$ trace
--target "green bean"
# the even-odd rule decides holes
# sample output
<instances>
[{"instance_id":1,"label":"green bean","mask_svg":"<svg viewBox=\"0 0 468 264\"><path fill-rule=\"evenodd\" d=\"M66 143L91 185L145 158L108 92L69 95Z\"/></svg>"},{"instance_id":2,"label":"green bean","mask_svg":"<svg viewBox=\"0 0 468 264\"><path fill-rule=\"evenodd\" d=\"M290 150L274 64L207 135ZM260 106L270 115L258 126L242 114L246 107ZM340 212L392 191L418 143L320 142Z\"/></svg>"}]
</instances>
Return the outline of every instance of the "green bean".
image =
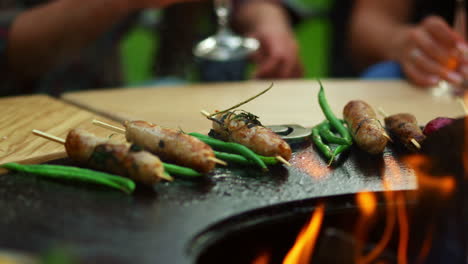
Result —
<instances>
[{"instance_id":1,"label":"green bean","mask_svg":"<svg viewBox=\"0 0 468 264\"><path fill-rule=\"evenodd\" d=\"M47 164L39 165L23 165L15 163L7 163L0 166L9 170L12 170L30 173L50 178L79 181L98 184L118 189L129 194L133 192L135 188L135 183L130 179L106 173L71 166L51 165Z\"/></svg>"},{"instance_id":2,"label":"green bean","mask_svg":"<svg viewBox=\"0 0 468 264\"><path fill-rule=\"evenodd\" d=\"M319 130L319 125L318 125L312 128L312 139L314 143L316 146L327 159L332 159L333 155L333 153L329 146L324 143L320 135Z\"/></svg>"},{"instance_id":3,"label":"green bean","mask_svg":"<svg viewBox=\"0 0 468 264\"><path fill-rule=\"evenodd\" d=\"M216 151L214 152L216 156L216 157L225 161L244 165L251 165L256 164L252 161L247 159L243 156L237 154L222 152ZM265 164L269 165L273 165L278 164L278 160L274 157L267 157L259 155L258 155L263 161Z\"/></svg>"},{"instance_id":4,"label":"green bean","mask_svg":"<svg viewBox=\"0 0 468 264\"><path fill-rule=\"evenodd\" d=\"M239 154L243 156L247 159L253 161L256 165L260 166L264 170L268 170L267 166L261 158L255 153L251 150L245 146L237 143L231 142L225 142L221 140L215 139L205 135L197 133L189 133L189 135L193 136L204 142L209 145L213 148L219 150L227 152L233 152Z\"/></svg>"},{"instance_id":5,"label":"green bean","mask_svg":"<svg viewBox=\"0 0 468 264\"><path fill-rule=\"evenodd\" d=\"M190 177L199 177L204 175L190 168L180 166L172 164L164 163L163 164L164 168L166 172L177 175L185 176Z\"/></svg>"},{"instance_id":6,"label":"green bean","mask_svg":"<svg viewBox=\"0 0 468 264\"><path fill-rule=\"evenodd\" d=\"M331 129L331 127L329 121L326 120L319 124L319 131L320 135L326 142L336 144L344 145L348 145L348 141L341 137L336 136Z\"/></svg>"},{"instance_id":7,"label":"green bean","mask_svg":"<svg viewBox=\"0 0 468 264\"><path fill-rule=\"evenodd\" d=\"M330 123L333 128L337 130L340 135L346 140L348 146L352 144L352 138L350 133L348 130L335 115L331 109L327 101L322 83L321 83L319 79L320 89L318 96L318 100L321 108L325 116Z\"/></svg>"},{"instance_id":8,"label":"green bean","mask_svg":"<svg viewBox=\"0 0 468 264\"><path fill-rule=\"evenodd\" d=\"M350 145L339 145L338 147L334 149L332 156L330 160L330 165L333 162L337 155L349 149L350 147Z\"/></svg>"}]
</instances>

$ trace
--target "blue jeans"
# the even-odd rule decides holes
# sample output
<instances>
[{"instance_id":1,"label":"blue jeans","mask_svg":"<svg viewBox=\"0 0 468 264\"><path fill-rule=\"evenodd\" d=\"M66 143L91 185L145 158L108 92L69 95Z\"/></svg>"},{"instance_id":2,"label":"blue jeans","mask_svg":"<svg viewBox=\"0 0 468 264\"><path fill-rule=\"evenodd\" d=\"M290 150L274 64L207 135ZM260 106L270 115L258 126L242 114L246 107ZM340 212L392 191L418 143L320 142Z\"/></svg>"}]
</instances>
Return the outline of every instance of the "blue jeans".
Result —
<instances>
[{"instance_id":1,"label":"blue jeans","mask_svg":"<svg viewBox=\"0 0 468 264\"><path fill-rule=\"evenodd\" d=\"M405 78L405 77L402 71L400 64L394 61L386 61L384 62L378 63L373 65L368 68L362 73L360 77L363 79L401 79Z\"/></svg>"}]
</instances>

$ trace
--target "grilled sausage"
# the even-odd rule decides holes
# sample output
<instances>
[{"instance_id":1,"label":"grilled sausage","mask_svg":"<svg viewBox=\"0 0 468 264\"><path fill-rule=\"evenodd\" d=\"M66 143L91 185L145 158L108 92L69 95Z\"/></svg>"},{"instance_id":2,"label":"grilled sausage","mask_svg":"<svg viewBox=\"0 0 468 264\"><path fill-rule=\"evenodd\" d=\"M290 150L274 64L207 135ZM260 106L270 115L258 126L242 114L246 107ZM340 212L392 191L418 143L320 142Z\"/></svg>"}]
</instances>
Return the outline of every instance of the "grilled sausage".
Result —
<instances>
[{"instance_id":1,"label":"grilled sausage","mask_svg":"<svg viewBox=\"0 0 468 264\"><path fill-rule=\"evenodd\" d=\"M146 151L132 150L129 144L124 144L112 143L105 139L96 137L96 136L82 129L73 129L68 133L65 145L66 151L69 157L74 160L87 165L93 168L106 171L123 176L131 178L137 181L148 185L152 185L156 183L163 177L164 171L163 165L159 158Z\"/></svg>"},{"instance_id":2,"label":"grilled sausage","mask_svg":"<svg viewBox=\"0 0 468 264\"><path fill-rule=\"evenodd\" d=\"M213 130L217 137L223 140L239 143L249 148L256 153L265 156L280 156L287 160L291 158L292 151L288 143L270 129L263 126L261 124L257 119L253 120L248 118L248 115L237 114L230 112L216 115L213 125Z\"/></svg>"},{"instance_id":3,"label":"grilled sausage","mask_svg":"<svg viewBox=\"0 0 468 264\"><path fill-rule=\"evenodd\" d=\"M344 119L351 131L354 140L361 149L371 154L375 154L382 153L385 148L388 141L385 130L377 119L375 113L370 105L363 101L357 100L351 101L344 107L343 113Z\"/></svg>"},{"instance_id":4,"label":"grilled sausage","mask_svg":"<svg viewBox=\"0 0 468 264\"><path fill-rule=\"evenodd\" d=\"M143 121L128 121L124 123L126 130L126 140L142 147L159 156L162 160L166 160L184 166L192 168L202 173L206 173L212 170L216 165L212 158L216 157L215 156L214 152L210 146L196 138L179 131L172 129L159 127L160 126Z\"/></svg>"},{"instance_id":5,"label":"grilled sausage","mask_svg":"<svg viewBox=\"0 0 468 264\"><path fill-rule=\"evenodd\" d=\"M417 151L419 149L410 141L413 139L417 141L420 145L424 141L425 137L421 129L418 125L415 117L408 113L402 113L389 116L385 118L385 125L390 133L390 135L400 142L408 149L413 151Z\"/></svg>"}]
</instances>

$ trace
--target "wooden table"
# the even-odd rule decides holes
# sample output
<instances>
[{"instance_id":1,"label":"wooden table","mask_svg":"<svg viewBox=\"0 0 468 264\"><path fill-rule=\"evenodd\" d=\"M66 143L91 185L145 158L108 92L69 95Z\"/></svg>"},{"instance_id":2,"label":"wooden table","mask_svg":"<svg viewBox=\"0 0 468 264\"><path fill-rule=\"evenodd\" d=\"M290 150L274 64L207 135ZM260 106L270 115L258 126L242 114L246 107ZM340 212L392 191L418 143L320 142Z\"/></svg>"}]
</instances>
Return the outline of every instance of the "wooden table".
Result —
<instances>
[{"instance_id":1,"label":"wooden table","mask_svg":"<svg viewBox=\"0 0 468 264\"><path fill-rule=\"evenodd\" d=\"M88 130L100 136L108 136L110 132L91 124L91 120L95 118L101 119L105 117L100 116L50 97L42 95L29 96L11 97L0 98L0 130L0 164L9 162L32 163L38 163L65 157L66 155L64 147L60 144L36 136L31 133L32 129L37 129L59 137L65 138L68 132L71 128L80 127Z\"/></svg>"},{"instance_id":2,"label":"wooden table","mask_svg":"<svg viewBox=\"0 0 468 264\"><path fill-rule=\"evenodd\" d=\"M89 92L66 93L62 98L69 102L119 121L140 119L150 121L168 127L181 128L185 131L207 132L211 124L200 114L200 110L204 109L210 112L227 108L256 94L269 86L271 82L252 81L243 83L225 83L206 85L197 85L176 87L155 87L107 90L97 90ZM327 80L323 82L329 102L336 114L340 115L345 104L350 100L363 99L376 108L381 107L389 114L404 112L413 113L421 124L439 116L457 117L464 114L461 105L451 98L433 96L426 90L416 88L403 81L368 81L346 80ZM299 81L275 81L273 89L255 100L240 108L256 114L265 125L282 124L298 124L309 127L323 120L323 115L318 105L317 96L319 86L316 80L303 80Z\"/></svg>"}]
</instances>

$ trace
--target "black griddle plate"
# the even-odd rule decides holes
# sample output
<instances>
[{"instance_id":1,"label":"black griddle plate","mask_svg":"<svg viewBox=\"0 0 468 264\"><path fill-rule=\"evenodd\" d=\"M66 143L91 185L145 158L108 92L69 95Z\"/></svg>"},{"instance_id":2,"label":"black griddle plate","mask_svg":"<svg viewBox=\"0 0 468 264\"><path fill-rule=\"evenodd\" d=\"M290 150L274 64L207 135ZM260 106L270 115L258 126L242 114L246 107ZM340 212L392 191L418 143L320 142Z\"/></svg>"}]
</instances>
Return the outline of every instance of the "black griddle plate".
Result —
<instances>
[{"instance_id":1,"label":"black griddle plate","mask_svg":"<svg viewBox=\"0 0 468 264\"><path fill-rule=\"evenodd\" d=\"M412 172L397 158L394 150L388 148L382 157L372 157L353 148L333 169L329 170L310 144L306 144L294 153L292 160L293 167L276 166L265 174L255 168L235 167L217 169L210 177L194 181L179 179L173 182L160 184L151 189L140 186L132 196L108 189L84 184L71 184L10 173L0 177L0 248L17 249L32 253L39 253L58 246L66 246L86 263L194 263L196 257L187 253L188 244L198 233L221 220L259 208L295 201L300 206L300 200L353 193L363 190L382 191L382 174L389 181L392 189L396 190L416 188L416 181ZM57 163L74 164L66 159ZM289 203L294 210L295 203Z\"/></svg>"}]
</instances>

